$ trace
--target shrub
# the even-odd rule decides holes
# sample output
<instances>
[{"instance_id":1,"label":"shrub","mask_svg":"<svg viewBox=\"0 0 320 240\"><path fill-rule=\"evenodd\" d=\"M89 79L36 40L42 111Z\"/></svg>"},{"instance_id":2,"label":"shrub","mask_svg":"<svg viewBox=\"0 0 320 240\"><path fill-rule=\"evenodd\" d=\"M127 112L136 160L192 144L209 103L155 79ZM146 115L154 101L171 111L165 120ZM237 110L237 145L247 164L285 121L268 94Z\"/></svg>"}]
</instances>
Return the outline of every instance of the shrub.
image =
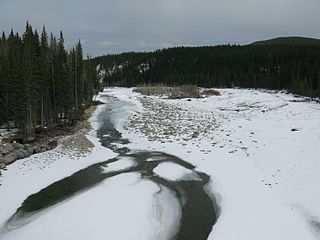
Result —
<instances>
[{"instance_id":1,"label":"shrub","mask_svg":"<svg viewBox=\"0 0 320 240\"><path fill-rule=\"evenodd\" d=\"M210 96L219 96L221 95L219 91L211 89L206 89L201 91L201 95Z\"/></svg>"},{"instance_id":2,"label":"shrub","mask_svg":"<svg viewBox=\"0 0 320 240\"><path fill-rule=\"evenodd\" d=\"M171 87L163 85L144 85L136 88L134 91L148 96L152 95L165 96L171 99L192 98L199 98L201 97L199 89L196 86L192 85L184 85L177 87Z\"/></svg>"}]
</instances>

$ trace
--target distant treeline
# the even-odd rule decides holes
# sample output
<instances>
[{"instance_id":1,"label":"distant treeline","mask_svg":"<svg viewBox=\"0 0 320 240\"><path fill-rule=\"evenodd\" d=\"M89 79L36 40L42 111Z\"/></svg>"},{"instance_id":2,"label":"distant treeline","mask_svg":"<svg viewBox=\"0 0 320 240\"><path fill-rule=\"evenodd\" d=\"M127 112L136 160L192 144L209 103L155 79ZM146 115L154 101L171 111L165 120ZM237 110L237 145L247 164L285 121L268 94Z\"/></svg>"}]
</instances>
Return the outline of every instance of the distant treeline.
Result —
<instances>
[{"instance_id":1,"label":"distant treeline","mask_svg":"<svg viewBox=\"0 0 320 240\"><path fill-rule=\"evenodd\" d=\"M12 31L7 37L4 32L0 40L0 124L5 126L14 125L27 134L32 134L37 126L46 127L54 127L71 122L79 113L81 109L90 104L94 93L97 88L97 81L95 68L90 61L83 61L83 51L80 41L68 52L64 46L64 39L61 31L58 38L52 35L48 36L44 26L40 37L37 31L33 31L32 27L27 23L25 31L22 36Z\"/></svg>"},{"instance_id":2,"label":"distant treeline","mask_svg":"<svg viewBox=\"0 0 320 240\"><path fill-rule=\"evenodd\" d=\"M231 87L254 88L279 89L285 89L291 92L311 97L320 96L320 44L308 44L304 45L300 44L262 45L254 45L238 46L226 45L211 47L193 47L189 48L185 47L174 48L145 53L128 53L116 55L109 55L93 59L95 64L100 64L106 69L106 75L105 80L109 85L132 86L151 83L161 83L172 85L193 84L204 87Z\"/></svg>"}]
</instances>

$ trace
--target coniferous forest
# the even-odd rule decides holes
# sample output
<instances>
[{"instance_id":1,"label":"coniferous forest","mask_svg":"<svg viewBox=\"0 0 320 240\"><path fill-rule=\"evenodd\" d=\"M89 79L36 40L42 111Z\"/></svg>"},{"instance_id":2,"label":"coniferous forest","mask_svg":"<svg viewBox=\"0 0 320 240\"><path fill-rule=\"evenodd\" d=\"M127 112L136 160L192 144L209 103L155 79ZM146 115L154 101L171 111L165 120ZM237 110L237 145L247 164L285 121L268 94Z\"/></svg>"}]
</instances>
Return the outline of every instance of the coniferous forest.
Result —
<instances>
[{"instance_id":1,"label":"coniferous forest","mask_svg":"<svg viewBox=\"0 0 320 240\"><path fill-rule=\"evenodd\" d=\"M129 86L133 86L141 84L148 84L161 83L169 85L174 85L191 84L203 87L237 87L248 88L285 89L294 93L306 96L315 97L320 96L320 46L319 41L304 44L303 41L297 42L290 41L290 45L284 42L268 41L268 44L261 43L242 46L234 45L226 45L210 47L182 47L159 50L154 52L142 53L128 53L116 55L109 55L92 59L97 64L101 64L106 72L105 82L110 85Z\"/></svg>"},{"instance_id":2,"label":"coniferous forest","mask_svg":"<svg viewBox=\"0 0 320 240\"><path fill-rule=\"evenodd\" d=\"M64 44L64 37L61 31L58 37L47 33L44 26L41 33L33 30L31 25L27 23L25 31L22 36L12 31L7 35L3 32L0 41L0 126L12 127L16 127L27 134L34 134L36 127L51 128L68 124L74 120L91 102L94 94L98 86L96 75L95 67L91 66L92 62L83 60L83 51L80 41L70 50L66 50Z\"/></svg>"},{"instance_id":3,"label":"coniferous forest","mask_svg":"<svg viewBox=\"0 0 320 240\"><path fill-rule=\"evenodd\" d=\"M234 45L225 45L209 47L181 47L159 50L152 52L132 52L105 56L84 60L82 46L79 40L71 50L66 50L62 31L58 37L47 33L44 26L40 34L27 23L25 31L22 36L12 31L7 36L3 31L0 41L0 126L16 127L28 134L34 134L36 127L53 128L69 124L80 117L83 110L91 103L93 96L100 87L97 78L96 66L105 71L104 80L107 86L135 86L145 84L151 84L182 85L191 84L203 87L237 87L248 88L285 89L294 93L312 97L320 97L320 44L316 41L305 45L301 39L298 44L292 41L288 44L270 41L263 43L242 46Z\"/></svg>"}]
</instances>

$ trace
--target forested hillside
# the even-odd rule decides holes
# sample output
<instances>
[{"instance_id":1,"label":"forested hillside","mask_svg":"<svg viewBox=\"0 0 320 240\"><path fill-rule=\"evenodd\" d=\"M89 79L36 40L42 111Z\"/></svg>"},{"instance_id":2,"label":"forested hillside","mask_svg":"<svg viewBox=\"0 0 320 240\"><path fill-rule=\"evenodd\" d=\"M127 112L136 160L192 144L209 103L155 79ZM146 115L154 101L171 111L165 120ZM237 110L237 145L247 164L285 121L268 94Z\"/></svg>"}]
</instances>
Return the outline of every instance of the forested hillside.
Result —
<instances>
[{"instance_id":1,"label":"forested hillside","mask_svg":"<svg viewBox=\"0 0 320 240\"><path fill-rule=\"evenodd\" d=\"M259 41L252 43L252 45L320 45L320 39L309 38L303 37L280 37L276 38L267 40Z\"/></svg>"},{"instance_id":2,"label":"forested hillside","mask_svg":"<svg viewBox=\"0 0 320 240\"><path fill-rule=\"evenodd\" d=\"M92 59L95 65L100 64L105 71L105 80L109 85L132 86L148 83L162 83L170 85L193 84L204 87L231 87L281 89L286 89L294 93L312 97L320 96L320 44L301 44L301 42L294 44L284 44L248 45L244 46L230 45L225 45L210 47L183 47L160 50L154 52L144 53L128 53L116 55L109 55Z\"/></svg>"},{"instance_id":3,"label":"forested hillside","mask_svg":"<svg viewBox=\"0 0 320 240\"><path fill-rule=\"evenodd\" d=\"M96 73L95 68L90 61L83 61L83 52L80 40L71 50L67 51L64 45L64 39L61 31L58 38L52 35L48 36L44 26L41 34L33 30L31 25L27 24L26 29L22 36L12 31L8 36L4 33L0 39L0 125L7 127L17 127L25 133L32 134L37 126L50 128L69 123L78 115L84 107L90 104L97 85Z\"/></svg>"}]
</instances>

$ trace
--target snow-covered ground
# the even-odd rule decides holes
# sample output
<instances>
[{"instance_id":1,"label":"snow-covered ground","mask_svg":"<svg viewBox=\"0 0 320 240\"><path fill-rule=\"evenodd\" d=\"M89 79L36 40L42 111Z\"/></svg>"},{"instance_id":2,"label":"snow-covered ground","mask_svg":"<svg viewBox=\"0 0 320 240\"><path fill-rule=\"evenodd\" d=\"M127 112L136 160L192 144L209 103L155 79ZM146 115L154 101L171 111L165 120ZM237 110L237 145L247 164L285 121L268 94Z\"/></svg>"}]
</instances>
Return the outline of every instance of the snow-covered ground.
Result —
<instances>
[{"instance_id":1,"label":"snow-covered ground","mask_svg":"<svg viewBox=\"0 0 320 240\"><path fill-rule=\"evenodd\" d=\"M217 196L221 210L221 215L211 234L209 239L222 240L241 239L245 240L316 239L320 237L320 105L315 103L294 102L295 98L290 94L260 91L258 90L220 89L221 95L189 101L185 99L179 100L170 100L157 97L143 97L129 89L115 88L109 93L119 98L136 104L140 110L134 112L124 126L119 126L119 130L124 132L123 136L131 141L129 149L147 149L161 151L175 155L197 166L197 170L209 174L213 180L208 189ZM170 172L166 172L169 178L171 177ZM158 169L163 174L163 169Z\"/></svg>"},{"instance_id":2,"label":"snow-covered ground","mask_svg":"<svg viewBox=\"0 0 320 240\"><path fill-rule=\"evenodd\" d=\"M179 230L179 220L181 216L180 204L171 190L163 186L161 188L156 184L150 181L142 179L139 173L128 173L115 176L104 181L36 214L30 218L22 219L21 223L26 225L16 229L11 229L11 224L7 227L6 223L27 197L68 176L95 163L103 162L118 155L109 149L102 147L95 133L103 124L98 116L100 112L105 110L108 105L100 105L89 121L94 129L85 136L95 145L90 151L85 153L80 153L76 150L66 149L60 145L54 150L32 156L15 162L7 167L0 177L0 240L44 240L91 239L144 240L155 239L168 240ZM101 173L124 170L136 164L131 158L121 158L116 162L102 165ZM114 111L114 120L118 127L122 126L130 112ZM104 96L100 95L96 99L104 102Z\"/></svg>"},{"instance_id":3,"label":"snow-covered ground","mask_svg":"<svg viewBox=\"0 0 320 240\"><path fill-rule=\"evenodd\" d=\"M69 201L62 204L58 204L53 210L42 215L27 225L27 227L11 231L2 238L8 240L28 239L32 240L81 239L92 239L96 240L109 239L125 240L132 239L169 239L169 233L175 232L175 229L166 229L171 228L175 225L176 214L180 213L174 209L179 209L179 205L168 189L162 189L162 192L157 201L161 202L158 205L153 196L159 191L159 187L155 184L146 180L142 180L138 174L133 173L119 175L101 183L96 187L76 196ZM163 222L157 221L163 216L157 216L160 212L167 217L167 221ZM160 204L164 202L170 202L174 208L166 208ZM158 206L162 207L161 211L157 211ZM156 216L150 219L149 216Z\"/></svg>"},{"instance_id":4,"label":"snow-covered ground","mask_svg":"<svg viewBox=\"0 0 320 240\"><path fill-rule=\"evenodd\" d=\"M132 89L113 88L105 90L98 99L103 101L103 95L107 94L131 103L131 109L126 112L121 111L113 113L115 126L130 142L127 147L132 150L146 149L165 152L176 156L195 165L197 170L210 175L212 180L206 189L210 194L214 194L221 209L221 214L209 237L215 240L302 240L320 239L320 105L315 103L293 102L294 97L289 94L264 92L256 90L220 89L221 96L187 100L170 100L157 97L143 97ZM169 239L179 227L177 221L181 216L181 210L177 200L169 189L157 185L150 181L142 179L139 173L127 173L105 180L96 186L48 209L33 221L22 228L0 235L0 239L30 240L57 239L99 239L162 240ZM81 155L59 148L12 163L0 178L0 227L10 218L25 199L30 195L67 176L94 163L101 162L117 156L115 152L101 146L95 132L102 125L97 116L106 106L101 104L90 121L94 129L86 137L96 145L89 152ZM160 163L154 170L155 174L170 180L197 178L195 174L190 171L172 163ZM136 164L132 159L124 158L107 165L100 171L105 172L130 168ZM159 161L161 157L154 156L146 161Z\"/></svg>"}]
</instances>

